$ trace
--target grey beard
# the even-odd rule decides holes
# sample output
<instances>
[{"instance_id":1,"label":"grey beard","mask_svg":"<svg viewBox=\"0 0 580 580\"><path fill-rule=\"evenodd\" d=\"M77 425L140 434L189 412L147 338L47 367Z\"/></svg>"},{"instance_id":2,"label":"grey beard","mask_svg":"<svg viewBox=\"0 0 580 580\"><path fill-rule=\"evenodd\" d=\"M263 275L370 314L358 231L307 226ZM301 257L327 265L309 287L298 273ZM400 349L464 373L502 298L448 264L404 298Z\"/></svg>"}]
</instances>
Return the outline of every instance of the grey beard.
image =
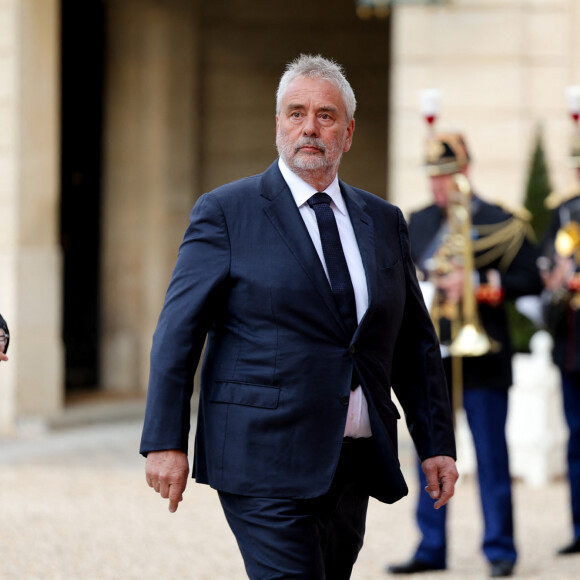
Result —
<instances>
[{"instance_id":1,"label":"grey beard","mask_svg":"<svg viewBox=\"0 0 580 580\"><path fill-rule=\"evenodd\" d=\"M298 170L319 170L324 169L328 170L332 169L327 156L327 148L321 140L313 138L306 138L293 145L288 142L287 138L283 135L277 135L276 145L279 155L291 169ZM322 156L305 154L301 156L299 149L306 145L311 145L319 148L325 154ZM336 162L340 161L340 154ZM295 155L291 156L292 152Z\"/></svg>"}]
</instances>

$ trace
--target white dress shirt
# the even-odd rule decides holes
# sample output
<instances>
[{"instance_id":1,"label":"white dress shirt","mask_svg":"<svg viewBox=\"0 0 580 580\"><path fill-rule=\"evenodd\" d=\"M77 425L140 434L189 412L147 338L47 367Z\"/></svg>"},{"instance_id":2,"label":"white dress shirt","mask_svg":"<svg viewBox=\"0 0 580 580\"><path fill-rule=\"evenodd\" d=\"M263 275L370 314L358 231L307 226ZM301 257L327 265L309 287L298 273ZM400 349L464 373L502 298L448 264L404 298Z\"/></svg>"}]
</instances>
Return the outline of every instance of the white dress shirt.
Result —
<instances>
[{"instance_id":1,"label":"white dress shirt","mask_svg":"<svg viewBox=\"0 0 580 580\"><path fill-rule=\"evenodd\" d=\"M359 248L345 203L341 193L337 175L333 182L324 190L332 199L331 207L334 213L345 257L350 274L354 291L357 314L357 319L359 323L368 307L368 291L365 272ZM279 162L280 170L290 189L326 273L328 277L318 226L314 210L308 205L307 200L318 191L290 170L280 157ZM371 436L371 432L367 401L359 385L354 391L350 391L350 397L344 435L355 438Z\"/></svg>"}]
</instances>

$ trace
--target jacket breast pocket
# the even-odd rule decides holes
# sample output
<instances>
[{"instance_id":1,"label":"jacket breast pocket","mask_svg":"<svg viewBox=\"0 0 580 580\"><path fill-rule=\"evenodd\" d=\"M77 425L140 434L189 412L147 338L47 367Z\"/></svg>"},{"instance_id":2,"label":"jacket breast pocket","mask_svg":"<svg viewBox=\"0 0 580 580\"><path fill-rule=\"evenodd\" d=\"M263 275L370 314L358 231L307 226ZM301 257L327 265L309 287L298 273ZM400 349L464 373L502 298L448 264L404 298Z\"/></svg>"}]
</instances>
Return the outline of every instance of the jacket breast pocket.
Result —
<instances>
[{"instance_id":1,"label":"jacket breast pocket","mask_svg":"<svg viewBox=\"0 0 580 580\"><path fill-rule=\"evenodd\" d=\"M401 263L400 255L395 252L389 251L385 249L382 253L378 258L378 264L381 271L396 271L396 269L400 267Z\"/></svg>"},{"instance_id":2,"label":"jacket breast pocket","mask_svg":"<svg viewBox=\"0 0 580 580\"><path fill-rule=\"evenodd\" d=\"M280 388L239 382L228 382L224 381L215 383L212 389L210 399L212 403L225 403L269 409L274 409L278 407L280 394Z\"/></svg>"},{"instance_id":3,"label":"jacket breast pocket","mask_svg":"<svg viewBox=\"0 0 580 580\"><path fill-rule=\"evenodd\" d=\"M381 321L386 329L390 327L396 328L401 319L404 308L406 287L403 263L400 259L396 259L387 266L381 263L378 273L378 279L379 291L377 304L378 308L377 313L384 312L386 319Z\"/></svg>"}]
</instances>

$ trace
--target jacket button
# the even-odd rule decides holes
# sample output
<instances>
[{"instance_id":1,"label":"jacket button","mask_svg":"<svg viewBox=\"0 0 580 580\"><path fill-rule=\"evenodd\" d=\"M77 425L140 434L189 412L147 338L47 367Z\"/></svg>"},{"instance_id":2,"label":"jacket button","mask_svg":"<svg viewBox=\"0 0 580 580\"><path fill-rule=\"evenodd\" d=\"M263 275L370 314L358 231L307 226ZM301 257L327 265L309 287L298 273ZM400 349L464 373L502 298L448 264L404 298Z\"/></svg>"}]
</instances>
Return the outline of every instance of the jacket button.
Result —
<instances>
[{"instance_id":1,"label":"jacket button","mask_svg":"<svg viewBox=\"0 0 580 580\"><path fill-rule=\"evenodd\" d=\"M349 349L351 354L354 354L355 352L355 346L353 345L351 345Z\"/></svg>"},{"instance_id":2,"label":"jacket button","mask_svg":"<svg viewBox=\"0 0 580 580\"><path fill-rule=\"evenodd\" d=\"M348 406L350 399L350 397L348 396L344 396L340 398L341 405Z\"/></svg>"}]
</instances>

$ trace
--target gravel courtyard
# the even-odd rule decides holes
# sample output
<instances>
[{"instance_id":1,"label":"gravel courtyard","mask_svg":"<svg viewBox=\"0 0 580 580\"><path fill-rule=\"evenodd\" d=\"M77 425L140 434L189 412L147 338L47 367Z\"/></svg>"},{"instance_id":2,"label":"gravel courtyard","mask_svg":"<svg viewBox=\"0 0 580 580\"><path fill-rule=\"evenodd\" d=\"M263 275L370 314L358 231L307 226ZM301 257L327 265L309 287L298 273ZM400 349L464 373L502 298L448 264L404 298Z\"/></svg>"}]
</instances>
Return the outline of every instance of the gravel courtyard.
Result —
<instances>
[{"instance_id":1,"label":"gravel courtyard","mask_svg":"<svg viewBox=\"0 0 580 580\"><path fill-rule=\"evenodd\" d=\"M137 453L141 424L140 420L126 420L57 430L0 442L0 579L5 580L240 580L246 579L241 558L221 511L215 492L207 487L190 482L183 501L175 515L168 512L166 503L148 488L144 479L144 460ZM580 574L580 556L555 557L555 550L569 540L569 520L566 483L557 481L540 488L532 488L516 481L514 488L516 538L520 554L515 577L541 580L577 579ZM384 571L385 564L404 560L411 554L417 538L413 515L416 490L411 449L403 450L402 461L411 489L409 497L389 507L372 500L369 511L366 541L352 576L353 580L376 580L390 578ZM464 478L460 483L450 511L450 567L448 571L415 576L424 580L440 579L458 580L488 578L488 569L479 549L481 521L477 488L473 478Z\"/></svg>"}]
</instances>

